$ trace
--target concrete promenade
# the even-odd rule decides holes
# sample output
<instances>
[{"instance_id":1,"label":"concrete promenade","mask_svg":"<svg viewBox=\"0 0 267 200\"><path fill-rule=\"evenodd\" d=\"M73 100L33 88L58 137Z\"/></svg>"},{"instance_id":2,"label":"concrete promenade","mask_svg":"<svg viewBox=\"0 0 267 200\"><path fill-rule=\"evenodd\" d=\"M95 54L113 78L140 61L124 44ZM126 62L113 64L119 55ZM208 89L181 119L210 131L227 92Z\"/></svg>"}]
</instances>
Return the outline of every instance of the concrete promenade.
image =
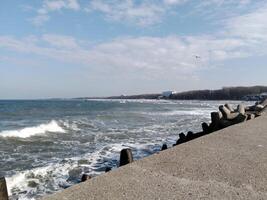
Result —
<instances>
[{"instance_id":1,"label":"concrete promenade","mask_svg":"<svg viewBox=\"0 0 267 200\"><path fill-rule=\"evenodd\" d=\"M50 196L43 198L46 200L80 200L95 199L99 200L106 199L122 200L129 199L218 199L267 199L267 113L262 116L250 121L232 126L177 146L114 170L110 172L69 188Z\"/></svg>"}]
</instances>

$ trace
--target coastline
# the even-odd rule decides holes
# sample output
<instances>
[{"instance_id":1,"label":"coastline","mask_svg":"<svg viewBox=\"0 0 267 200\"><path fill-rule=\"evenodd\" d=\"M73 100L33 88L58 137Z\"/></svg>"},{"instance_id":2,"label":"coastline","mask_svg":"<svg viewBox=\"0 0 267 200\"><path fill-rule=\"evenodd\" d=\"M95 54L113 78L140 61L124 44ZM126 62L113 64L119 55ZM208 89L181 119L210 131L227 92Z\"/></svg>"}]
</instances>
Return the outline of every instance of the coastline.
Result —
<instances>
[{"instance_id":1,"label":"coastline","mask_svg":"<svg viewBox=\"0 0 267 200\"><path fill-rule=\"evenodd\" d=\"M266 109L262 116L244 123L240 123L198 138L161 152L155 154L122 167L116 169L112 171L49 196L43 198L44 200L69 199L196 199L200 198L213 199L263 199L267 198L267 170L266 166L267 140L267 126L266 122L267 118Z\"/></svg>"}]
</instances>

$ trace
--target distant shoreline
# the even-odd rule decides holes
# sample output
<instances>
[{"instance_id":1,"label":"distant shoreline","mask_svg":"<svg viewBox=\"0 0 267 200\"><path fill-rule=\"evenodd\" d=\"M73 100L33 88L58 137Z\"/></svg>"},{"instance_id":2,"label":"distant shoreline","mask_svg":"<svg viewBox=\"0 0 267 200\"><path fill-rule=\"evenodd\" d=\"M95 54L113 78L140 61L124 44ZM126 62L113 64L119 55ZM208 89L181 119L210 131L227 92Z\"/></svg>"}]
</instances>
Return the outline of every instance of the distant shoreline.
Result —
<instances>
[{"instance_id":1,"label":"distant shoreline","mask_svg":"<svg viewBox=\"0 0 267 200\"><path fill-rule=\"evenodd\" d=\"M162 93L147 94L133 95L125 95L105 97L85 97L73 98L76 99L152 99L179 100L234 100L241 101L239 100L250 101L259 101L265 99L266 97L260 95L267 92L267 86L253 86L251 87L223 87L222 89L214 90L196 90L181 92L177 92L168 96L162 96Z\"/></svg>"}]
</instances>

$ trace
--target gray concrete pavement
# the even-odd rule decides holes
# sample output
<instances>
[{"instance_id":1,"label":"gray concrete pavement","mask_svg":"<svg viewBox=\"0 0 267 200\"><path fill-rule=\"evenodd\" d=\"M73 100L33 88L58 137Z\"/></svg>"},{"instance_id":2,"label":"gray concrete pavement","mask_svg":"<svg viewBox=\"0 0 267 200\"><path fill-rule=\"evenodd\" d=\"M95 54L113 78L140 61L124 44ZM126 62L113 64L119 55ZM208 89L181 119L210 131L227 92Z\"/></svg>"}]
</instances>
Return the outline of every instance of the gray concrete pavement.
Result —
<instances>
[{"instance_id":1,"label":"gray concrete pavement","mask_svg":"<svg viewBox=\"0 0 267 200\"><path fill-rule=\"evenodd\" d=\"M74 186L50 196L43 198L46 200L63 200L112 199L116 200L135 199L250 199L267 199L267 114L245 123L235 125L208 135L177 146L122 167L100 176L94 178L88 181Z\"/></svg>"}]
</instances>

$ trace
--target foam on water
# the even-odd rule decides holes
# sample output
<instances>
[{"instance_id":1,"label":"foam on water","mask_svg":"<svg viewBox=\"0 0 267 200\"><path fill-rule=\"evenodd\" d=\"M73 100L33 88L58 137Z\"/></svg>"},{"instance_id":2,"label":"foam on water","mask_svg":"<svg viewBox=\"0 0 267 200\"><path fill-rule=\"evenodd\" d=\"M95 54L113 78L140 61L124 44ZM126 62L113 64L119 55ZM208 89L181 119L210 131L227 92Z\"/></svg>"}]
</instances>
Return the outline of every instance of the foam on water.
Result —
<instances>
[{"instance_id":1,"label":"foam on water","mask_svg":"<svg viewBox=\"0 0 267 200\"><path fill-rule=\"evenodd\" d=\"M61 128L55 120L53 120L48 123L37 125L39 126L28 127L18 130L9 130L0 132L0 136L5 137L14 137L25 138L30 137L36 135L43 134L49 132L53 132L64 133L65 131L62 127Z\"/></svg>"},{"instance_id":2,"label":"foam on water","mask_svg":"<svg viewBox=\"0 0 267 200\"><path fill-rule=\"evenodd\" d=\"M154 151L158 151L160 142L155 150L155 143L138 144L127 143L123 144L119 143L109 144L101 147L97 150L91 153L87 153L87 154L76 157L66 158L56 163L51 163L46 166L34 168L30 170L26 170L22 172L18 172L13 175L6 178L8 190L9 194L13 194L12 195L11 199L17 199L18 196L19 199L32 200L41 196L44 194L48 194L53 192L59 190L66 188L76 183L80 180L83 173L90 174L94 176L103 173L106 166L115 167L117 166L117 162L119 159L119 152L124 148L129 148L133 149L135 159L139 159L139 158L144 156L145 153L150 154ZM31 186L29 182L34 182L36 186ZM114 162L112 163L106 163L109 162Z\"/></svg>"},{"instance_id":3,"label":"foam on water","mask_svg":"<svg viewBox=\"0 0 267 200\"><path fill-rule=\"evenodd\" d=\"M0 137L0 158L4 162L0 163L1 172L7 179L7 184L11 200L15 199L24 200L36 199L42 196L50 194L63 189L79 182L83 173L89 174L93 176L103 173L106 166L114 168L118 165L120 150L124 148L132 148L134 159L139 159L159 151L164 142L170 147L179 138L178 133L190 131L196 132L201 129L201 122L210 120L210 112L217 110L220 102L178 101L152 100L98 100L97 104L93 99L88 101L71 101L39 102L39 107L35 105L31 107L34 116L26 115L30 117L25 119L19 115L12 118L13 110L11 109L10 113L11 119L4 124ZM46 119L57 119L49 122L40 124L40 121ZM67 132L69 134L46 134L50 132L59 133ZM40 125L34 126L24 125L33 123ZM46 136L41 138L38 137L30 137L35 135ZM12 122L22 123L18 126ZM1 117L6 119L7 115ZM23 126L27 128L19 128ZM28 138L24 140L20 138ZM27 113L30 111L26 109Z\"/></svg>"}]
</instances>

